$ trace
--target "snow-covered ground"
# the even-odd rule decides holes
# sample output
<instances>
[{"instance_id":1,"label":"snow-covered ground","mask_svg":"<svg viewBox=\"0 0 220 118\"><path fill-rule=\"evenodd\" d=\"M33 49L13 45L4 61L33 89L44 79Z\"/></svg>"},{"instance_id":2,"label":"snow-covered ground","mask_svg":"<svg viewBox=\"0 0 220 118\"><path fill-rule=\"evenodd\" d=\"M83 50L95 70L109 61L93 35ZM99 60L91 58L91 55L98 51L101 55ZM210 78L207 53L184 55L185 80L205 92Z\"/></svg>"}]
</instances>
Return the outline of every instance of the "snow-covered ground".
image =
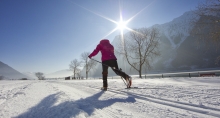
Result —
<instances>
[{"instance_id":1,"label":"snow-covered ground","mask_svg":"<svg viewBox=\"0 0 220 118\"><path fill-rule=\"evenodd\" d=\"M12 117L19 118L67 118L74 117L83 118L87 117L96 118L118 118L116 117L136 118L209 118L220 117L220 78L209 77L205 78L174 78L152 79L133 79L133 87L138 87L140 88L126 89L121 79L108 79L109 87L108 91L104 92L99 89L102 85L102 80L46 80L38 81L40 80L8 81L0 81L0 118L8 118Z\"/></svg>"}]
</instances>

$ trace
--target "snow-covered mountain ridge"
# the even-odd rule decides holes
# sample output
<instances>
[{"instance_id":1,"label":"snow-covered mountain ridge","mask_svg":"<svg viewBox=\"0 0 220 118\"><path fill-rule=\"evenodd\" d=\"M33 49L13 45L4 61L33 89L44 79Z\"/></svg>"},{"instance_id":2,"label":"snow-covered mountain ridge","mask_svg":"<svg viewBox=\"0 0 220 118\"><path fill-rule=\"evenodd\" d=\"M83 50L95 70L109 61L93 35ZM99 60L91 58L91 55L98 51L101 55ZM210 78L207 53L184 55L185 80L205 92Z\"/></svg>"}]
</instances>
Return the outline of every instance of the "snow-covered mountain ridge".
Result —
<instances>
[{"instance_id":1,"label":"snow-covered mountain ridge","mask_svg":"<svg viewBox=\"0 0 220 118\"><path fill-rule=\"evenodd\" d=\"M152 27L155 27L159 29L160 33L165 35L168 39L171 44L172 48L176 49L177 48L181 45L186 38L190 35L190 32L194 26L191 22L192 22L192 19L194 19L198 20L199 18L195 16L194 12L190 11L185 13L179 17L167 23L159 25L155 25Z\"/></svg>"}]
</instances>

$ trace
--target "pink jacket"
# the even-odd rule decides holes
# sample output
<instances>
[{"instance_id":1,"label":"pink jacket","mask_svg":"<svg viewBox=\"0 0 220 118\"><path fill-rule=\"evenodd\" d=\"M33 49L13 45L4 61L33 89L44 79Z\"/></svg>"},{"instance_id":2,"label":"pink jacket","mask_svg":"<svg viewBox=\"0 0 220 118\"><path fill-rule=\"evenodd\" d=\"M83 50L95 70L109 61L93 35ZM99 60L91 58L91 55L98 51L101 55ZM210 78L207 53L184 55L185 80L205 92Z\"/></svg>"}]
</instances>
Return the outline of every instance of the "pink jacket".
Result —
<instances>
[{"instance_id":1,"label":"pink jacket","mask_svg":"<svg viewBox=\"0 0 220 118\"><path fill-rule=\"evenodd\" d=\"M99 51L101 51L102 59L101 57L102 61L114 59L116 60L117 59L115 55L114 54L114 48L110 43L108 39L104 39L102 40L101 40L99 44L98 44L96 48L89 56L90 58L98 54Z\"/></svg>"}]
</instances>

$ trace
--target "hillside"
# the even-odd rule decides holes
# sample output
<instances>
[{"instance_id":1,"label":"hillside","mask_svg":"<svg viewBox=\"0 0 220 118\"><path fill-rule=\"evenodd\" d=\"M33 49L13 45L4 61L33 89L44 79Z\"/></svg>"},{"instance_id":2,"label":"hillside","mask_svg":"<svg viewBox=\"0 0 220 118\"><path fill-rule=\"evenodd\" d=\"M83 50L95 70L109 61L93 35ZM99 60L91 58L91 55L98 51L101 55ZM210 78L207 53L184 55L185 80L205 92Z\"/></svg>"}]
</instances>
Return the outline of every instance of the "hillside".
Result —
<instances>
[{"instance_id":1,"label":"hillside","mask_svg":"<svg viewBox=\"0 0 220 118\"><path fill-rule=\"evenodd\" d=\"M209 45L213 45L210 41L205 42L197 37L195 34L191 33L192 30L195 30L195 26L191 23L192 19L200 20L199 18L195 18L194 13L194 12L190 11L192 12L187 12L185 13L181 16L168 23L161 25L158 26L158 28L161 32L162 37L160 37L161 43L161 52L160 61L157 61L159 62L155 64L155 66L154 70L167 71L175 71L196 70L200 70L212 68L219 68L219 66L215 64L215 60L218 55L220 55L220 52L216 50L220 45L218 46L211 46ZM201 30L200 34L204 33ZM208 45L210 46L208 49ZM206 39L209 40L211 39Z\"/></svg>"},{"instance_id":2,"label":"hillside","mask_svg":"<svg viewBox=\"0 0 220 118\"><path fill-rule=\"evenodd\" d=\"M31 78L19 72L6 64L0 61L0 76L2 76L2 79L20 79L24 78L31 79Z\"/></svg>"}]
</instances>

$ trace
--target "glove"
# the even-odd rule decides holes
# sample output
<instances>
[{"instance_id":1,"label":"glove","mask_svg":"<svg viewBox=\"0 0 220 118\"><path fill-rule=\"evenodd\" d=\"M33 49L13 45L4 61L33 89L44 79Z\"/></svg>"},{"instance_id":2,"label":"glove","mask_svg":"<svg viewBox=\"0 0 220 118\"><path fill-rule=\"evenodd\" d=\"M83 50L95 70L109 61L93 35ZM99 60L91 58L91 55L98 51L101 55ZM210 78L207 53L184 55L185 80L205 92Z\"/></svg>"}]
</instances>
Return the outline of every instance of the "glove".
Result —
<instances>
[{"instance_id":1,"label":"glove","mask_svg":"<svg viewBox=\"0 0 220 118\"><path fill-rule=\"evenodd\" d=\"M90 58L91 60L91 56L87 56Z\"/></svg>"}]
</instances>

